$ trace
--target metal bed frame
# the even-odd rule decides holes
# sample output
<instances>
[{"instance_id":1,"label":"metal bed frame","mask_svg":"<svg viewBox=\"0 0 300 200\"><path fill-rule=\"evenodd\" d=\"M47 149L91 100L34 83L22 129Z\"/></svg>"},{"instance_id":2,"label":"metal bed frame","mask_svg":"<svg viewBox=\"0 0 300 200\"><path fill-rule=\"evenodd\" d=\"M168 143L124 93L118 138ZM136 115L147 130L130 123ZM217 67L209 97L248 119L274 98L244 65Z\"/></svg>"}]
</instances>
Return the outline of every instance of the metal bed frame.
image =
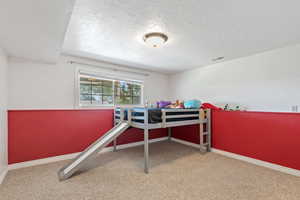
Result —
<instances>
[{"instance_id":1,"label":"metal bed frame","mask_svg":"<svg viewBox=\"0 0 300 200\"><path fill-rule=\"evenodd\" d=\"M199 124L199 130L200 137L199 146L200 152L211 152L211 113L210 109L161 109L162 114L161 118L163 122L155 123L149 123L148 116L149 118L149 108L134 108L116 107L114 111L114 123L117 124L121 122L126 122L132 127L138 128L144 130L144 172L149 174L149 130L152 129L164 128L168 128L168 140L171 141L172 130L171 127L191 125ZM113 140L114 151L118 150L117 149L117 137ZM176 119L177 121L168 122L167 119ZM142 120L145 122L138 122L134 120ZM140 116L134 116L137 112ZM190 120L190 118L197 118L197 119ZM127 111L125 114L125 110Z\"/></svg>"}]
</instances>

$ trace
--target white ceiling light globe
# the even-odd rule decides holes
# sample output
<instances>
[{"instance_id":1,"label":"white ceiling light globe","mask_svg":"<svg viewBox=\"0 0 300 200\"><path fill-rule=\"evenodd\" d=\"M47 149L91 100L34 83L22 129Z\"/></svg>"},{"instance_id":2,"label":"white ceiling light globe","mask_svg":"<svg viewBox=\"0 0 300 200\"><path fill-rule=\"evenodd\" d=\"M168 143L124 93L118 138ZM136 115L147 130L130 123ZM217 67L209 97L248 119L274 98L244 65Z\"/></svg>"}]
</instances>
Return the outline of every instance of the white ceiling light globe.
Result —
<instances>
[{"instance_id":1,"label":"white ceiling light globe","mask_svg":"<svg viewBox=\"0 0 300 200\"><path fill-rule=\"evenodd\" d=\"M165 34L157 32L152 32L154 33L149 33L144 36L144 42L148 45L152 47L159 47L163 45L168 39L168 38Z\"/></svg>"}]
</instances>

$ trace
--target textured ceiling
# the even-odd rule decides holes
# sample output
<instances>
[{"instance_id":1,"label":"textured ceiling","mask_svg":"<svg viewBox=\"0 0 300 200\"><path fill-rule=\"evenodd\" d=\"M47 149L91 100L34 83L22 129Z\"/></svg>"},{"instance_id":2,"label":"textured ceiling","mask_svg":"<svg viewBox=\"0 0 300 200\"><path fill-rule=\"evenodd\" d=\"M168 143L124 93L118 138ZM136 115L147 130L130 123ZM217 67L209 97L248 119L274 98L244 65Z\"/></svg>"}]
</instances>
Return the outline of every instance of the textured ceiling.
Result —
<instances>
[{"instance_id":1,"label":"textured ceiling","mask_svg":"<svg viewBox=\"0 0 300 200\"><path fill-rule=\"evenodd\" d=\"M156 71L167 72L174 72L211 64L213 58L224 56L226 60L240 57L300 42L300 0L253 0L249 1L233 0L222 1L218 0L129 0L77 0L71 19L65 39L64 52L70 54L94 58L111 62L120 63ZM161 31L168 35L169 39L165 46L158 48L151 48L144 44L142 40L144 34L153 31Z\"/></svg>"},{"instance_id":2,"label":"textured ceiling","mask_svg":"<svg viewBox=\"0 0 300 200\"><path fill-rule=\"evenodd\" d=\"M75 0L51 0L47 1L43 0L2 0L0 6L0 47L5 49L6 52L11 56L24 58L46 62L56 62L61 52L65 34Z\"/></svg>"}]
</instances>

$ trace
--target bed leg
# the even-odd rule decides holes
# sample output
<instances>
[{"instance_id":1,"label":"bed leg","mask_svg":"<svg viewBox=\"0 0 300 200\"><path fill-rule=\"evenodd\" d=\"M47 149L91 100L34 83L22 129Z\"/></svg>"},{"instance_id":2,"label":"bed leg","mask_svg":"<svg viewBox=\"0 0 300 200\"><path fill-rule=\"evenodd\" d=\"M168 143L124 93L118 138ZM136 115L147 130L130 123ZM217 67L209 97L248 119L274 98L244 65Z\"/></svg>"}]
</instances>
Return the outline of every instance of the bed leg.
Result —
<instances>
[{"instance_id":1,"label":"bed leg","mask_svg":"<svg viewBox=\"0 0 300 200\"><path fill-rule=\"evenodd\" d=\"M116 152L117 150L117 139L116 137L113 141L113 151Z\"/></svg>"},{"instance_id":2,"label":"bed leg","mask_svg":"<svg viewBox=\"0 0 300 200\"><path fill-rule=\"evenodd\" d=\"M148 129L144 129L144 171L147 175L149 172L149 131Z\"/></svg>"},{"instance_id":3,"label":"bed leg","mask_svg":"<svg viewBox=\"0 0 300 200\"><path fill-rule=\"evenodd\" d=\"M208 142L207 148L207 152L211 152L211 111L209 108L207 111L207 121L208 119L206 130L207 128L207 134L208 132L207 139L207 144Z\"/></svg>"},{"instance_id":4,"label":"bed leg","mask_svg":"<svg viewBox=\"0 0 300 200\"><path fill-rule=\"evenodd\" d=\"M172 130L169 126L168 131L168 141L171 141L172 131Z\"/></svg>"},{"instance_id":5,"label":"bed leg","mask_svg":"<svg viewBox=\"0 0 300 200\"><path fill-rule=\"evenodd\" d=\"M199 127L200 133L200 137L199 148L200 152L204 152L205 151L204 148L204 133L203 135L204 131L204 128L203 123L200 123Z\"/></svg>"}]
</instances>

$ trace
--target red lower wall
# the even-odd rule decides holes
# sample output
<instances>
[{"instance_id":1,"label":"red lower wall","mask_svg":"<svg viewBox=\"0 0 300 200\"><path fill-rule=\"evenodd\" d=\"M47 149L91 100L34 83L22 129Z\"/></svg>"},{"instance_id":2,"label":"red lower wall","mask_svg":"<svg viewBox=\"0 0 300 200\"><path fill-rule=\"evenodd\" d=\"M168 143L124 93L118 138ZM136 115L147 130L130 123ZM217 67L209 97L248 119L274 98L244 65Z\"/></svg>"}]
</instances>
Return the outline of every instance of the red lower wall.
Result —
<instances>
[{"instance_id":1,"label":"red lower wall","mask_svg":"<svg viewBox=\"0 0 300 200\"><path fill-rule=\"evenodd\" d=\"M111 128L113 124L113 110L41 110L39 111L9 111L8 116L8 150L9 164L62 155L81 151ZM214 148L273 163L300 170L300 115L293 113L234 112L218 111L212 111L212 145ZM172 133L173 137L195 143L199 143L199 126L174 127ZM118 144L124 144L143 140L142 130L135 129L131 129L122 134L118 139ZM163 137L167 135L166 129L151 130L150 137L155 138Z\"/></svg>"},{"instance_id":2,"label":"red lower wall","mask_svg":"<svg viewBox=\"0 0 300 200\"><path fill-rule=\"evenodd\" d=\"M212 145L214 148L253 158L280 165L300 170L300 114L294 113L277 113L255 112L223 111L212 111ZM173 137L195 143L199 143L199 136L194 133L199 131L198 126L191 126L187 127L179 127L173 129Z\"/></svg>"},{"instance_id":3,"label":"red lower wall","mask_svg":"<svg viewBox=\"0 0 300 200\"><path fill-rule=\"evenodd\" d=\"M49 110L15 111L8 111L8 160L9 164L39 159L73 153L82 151L90 144L101 136L113 126L113 110L107 109L109 110ZM132 128L127 131L118 138L118 144L125 144L133 142L142 141L143 137L142 130ZM167 136L167 133L165 129L150 130L150 139Z\"/></svg>"}]
</instances>

